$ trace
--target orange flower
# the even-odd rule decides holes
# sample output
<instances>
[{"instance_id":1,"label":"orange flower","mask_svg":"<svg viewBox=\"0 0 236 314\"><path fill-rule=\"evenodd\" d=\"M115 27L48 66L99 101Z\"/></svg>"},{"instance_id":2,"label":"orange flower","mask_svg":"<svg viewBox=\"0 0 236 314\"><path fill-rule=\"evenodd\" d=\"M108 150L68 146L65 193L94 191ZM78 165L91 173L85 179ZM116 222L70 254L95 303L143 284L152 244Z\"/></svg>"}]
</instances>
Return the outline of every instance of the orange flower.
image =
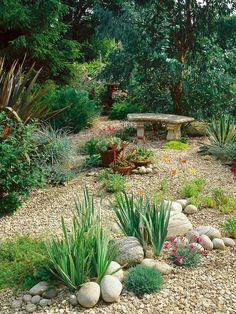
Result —
<instances>
[{"instance_id":1,"label":"orange flower","mask_svg":"<svg viewBox=\"0 0 236 314\"><path fill-rule=\"evenodd\" d=\"M186 165L187 164L187 160L186 159L182 159L181 161L182 165Z\"/></svg>"},{"instance_id":2,"label":"orange flower","mask_svg":"<svg viewBox=\"0 0 236 314\"><path fill-rule=\"evenodd\" d=\"M175 176L177 172L177 170L176 169L172 169L171 171L171 175Z\"/></svg>"}]
</instances>

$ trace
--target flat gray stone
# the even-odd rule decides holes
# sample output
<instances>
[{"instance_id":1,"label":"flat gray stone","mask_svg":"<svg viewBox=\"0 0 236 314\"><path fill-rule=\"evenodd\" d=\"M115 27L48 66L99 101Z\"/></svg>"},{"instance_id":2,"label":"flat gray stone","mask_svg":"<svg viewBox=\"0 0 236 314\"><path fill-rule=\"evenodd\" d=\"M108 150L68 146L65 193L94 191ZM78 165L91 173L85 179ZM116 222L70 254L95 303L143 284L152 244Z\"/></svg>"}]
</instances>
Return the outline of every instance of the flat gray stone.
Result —
<instances>
[{"instance_id":1,"label":"flat gray stone","mask_svg":"<svg viewBox=\"0 0 236 314\"><path fill-rule=\"evenodd\" d=\"M35 304L33 304L29 303L28 305L27 303L25 310L30 313L34 312L37 308Z\"/></svg>"},{"instance_id":2,"label":"flat gray stone","mask_svg":"<svg viewBox=\"0 0 236 314\"><path fill-rule=\"evenodd\" d=\"M40 299L41 301L41 296L40 295L36 295L31 298L31 302L29 303L35 304L39 303Z\"/></svg>"},{"instance_id":3,"label":"flat gray stone","mask_svg":"<svg viewBox=\"0 0 236 314\"><path fill-rule=\"evenodd\" d=\"M16 299L18 300L14 300L11 305L11 308L14 310L20 309L22 307L23 301L20 299Z\"/></svg>"},{"instance_id":4,"label":"flat gray stone","mask_svg":"<svg viewBox=\"0 0 236 314\"><path fill-rule=\"evenodd\" d=\"M48 283L44 281L41 281L30 289L29 292L32 296L37 295L42 295L42 293L46 291L48 288Z\"/></svg>"},{"instance_id":5,"label":"flat gray stone","mask_svg":"<svg viewBox=\"0 0 236 314\"><path fill-rule=\"evenodd\" d=\"M30 294L25 294L24 296L23 294L22 300L27 303L29 303L31 301L32 297Z\"/></svg>"},{"instance_id":6,"label":"flat gray stone","mask_svg":"<svg viewBox=\"0 0 236 314\"><path fill-rule=\"evenodd\" d=\"M39 304L41 307L50 306L52 302L50 299L46 299L44 298L40 300Z\"/></svg>"},{"instance_id":7,"label":"flat gray stone","mask_svg":"<svg viewBox=\"0 0 236 314\"><path fill-rule=\"evenodd\" d=\"M76 306L78 303L76 295L70 295L69 299L69 303L74 306Z\"/></svg>"},{"instance_id":8,"label":"flat gray stone","mask_svg":"<svg viewBox=\"0 0 236 314\"><path fill-rule=\"evenodd\" d=\"M54 287L47 289L46 291L42 293L42 297L48 299L50 299L56 297L58 293L57 289Z\"/></svg>"},{"instance_id":9,"label":"flat gray stone","mask_svg":"<svg viewBox=\"0 0 236 314\"><path fill-rule=\"evenodd\" d=\"M173 267L172 267L168 264L162 261L158 261L153 259L145 258L141 263L147 267L149 267L157 269L161 274L165 275L169 274L173 271Z\"/></svg>"}]
</instances>

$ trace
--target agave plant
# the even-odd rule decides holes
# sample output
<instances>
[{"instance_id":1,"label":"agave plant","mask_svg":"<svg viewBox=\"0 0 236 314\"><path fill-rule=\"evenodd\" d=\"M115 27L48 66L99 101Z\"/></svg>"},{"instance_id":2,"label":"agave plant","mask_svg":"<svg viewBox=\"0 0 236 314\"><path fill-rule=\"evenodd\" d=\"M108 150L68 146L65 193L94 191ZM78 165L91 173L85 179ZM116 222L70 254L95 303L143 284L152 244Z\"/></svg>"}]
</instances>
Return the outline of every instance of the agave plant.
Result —
<instances>
[{"instance_id":1,"label":"agave plant","mask_svg":"<svg viewBox=\"0 0 236 314\"><path fill-rule=\"evenodd\" d=\"M233 117L227 114L223 114L220 118L220 119L213 118L208 128L208 133L211 144L223 145L231 142L236 141L236 131Z\"/></svg>"},{"instance_id":2,"label":"agave plant","mask_svg":"<svg viewBox=\"0 0 236 314\"><path fill-rule=\"evenodd\" d=\"M40 106L37 106L37 101L47 92L47 88L35 88L35 84L38 77L42 69L36 71L33 64L27 72L23 70L25 57L23 61L19 66L18 61L14 61L8 71L4 69L5 58L0 58L0 109L6 109L10 111L18 118L19 118L23 121L27 122L31 119L35 118L39 118L49 113L46 103L41 103Z\"/></svg>"}]
</instances>

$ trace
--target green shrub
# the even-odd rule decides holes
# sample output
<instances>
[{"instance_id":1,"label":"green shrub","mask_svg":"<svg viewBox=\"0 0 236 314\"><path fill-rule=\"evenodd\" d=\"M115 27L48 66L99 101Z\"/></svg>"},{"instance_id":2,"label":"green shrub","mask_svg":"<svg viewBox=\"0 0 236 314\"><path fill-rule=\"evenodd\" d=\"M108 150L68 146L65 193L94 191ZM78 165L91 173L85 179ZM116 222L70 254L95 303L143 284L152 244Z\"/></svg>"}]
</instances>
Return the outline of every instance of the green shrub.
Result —
<instances>
[{"instance_id":1,"label":"green shrub","mask_svg":"<svg viewBox=\"0 0 236 314\"><path fill-rule=\"evenodd\" d=\"M112 107L109 113L109 118L113 120L118 119L122 120L123 119L127 119L127 114L132 113L140 112L140 110L139 106L132 104L128 102L115 102L112 106Z\"/></svg>"},{"instance_id":2,"label":"green shrub","mask_svg":"<svg viewBox=\"0 0 236 314\"><path fill-rule=\"evenodd\" d=\"M84 149L86 153L90 156L97 154L96 146L98 142L98 139L97 138L93 136L94 137L92 137L87 141L86 142L84 146Z\"/></svg>"},{"instance_id":3,"label":"green shrub","mask_svg":"<svg viewBox=\"0 0 236 314\"><path fill-rule=\"evenodd\" d=\"M124 282L124 285L127 290L132 292L136 294L138 296L143 296L144 294L148 294L159 291L161 288L163 281L162 277L159 271L154 268L143 266L145 265L139 265L135 267L130 269L126 278Z\"/></svg>"},{"instance_id":4,"label":"green shrub","mask_svg":"<svg viewBox=\"0 0 236 314\"><path fill-rule=\"evenodd\" d=\"M50 260L52 272L64 282L70 290L76 290L85 282L89 279L96 277L99 283L105 274L110 263L113 259L115 255L115 249L110 240L109 235L101 226L100 217L96 211L94 205L94 201L85 187L82 201L77 197L75 198L76 212L73 218L71 230L67 229L63 217L62 221L63 238L53 238L47 241L46 245Z\"/></svg>"},{"instance_id":5,"label":"green shrub","mask_svg":"<svg viewBox=\"0 0 236 314\"><path fill-rule=\"evenodd\" d=\"M109 174L108 178L104 182L105 188L107 192L116 193L121 192L125 190L127 178L120 174L116 173L114 174Z\"/></svg>"},{"instance_id":6,"label":"green shrub","mask_svg":"<svg viewBox=\"0 0 236 314\"><path fill-rule=\"evenodd\" d=\"M182 187L181 192L182 197L193 198L191 197L197 198L199 194L202 190L205 184L205 182L203 179L199 178L198 178L186 182Z\"/></svg>"},{"instance_id":7,"label":"green shrub","mask_svg":"<svg viewBox=\"0 0 236 314\"><path fill-rule=\"evenodd\" d=\"M181 245L183 244L178 245L176 244L172 251L170 256L173 262L174 263L179 266L191 267L195 267L200 263L201 259L201 254L197 248L192 244L186 245Z\"/></svg>"},{"instance_id":8,"label":"green shrub","mask_svg":"<svg viewBox=\"0 0 236 314\"><path fill-rule=\"evenodd\" d=\"M52 105L52 110L57 110L65 108L65 109L50 120L51 124L57 128L69 128L76 132L81 130L86 127L99 112L97 105L94 101L90 99L86 91L82 91L78 92L75 89L68 87L63 88L65 89L57 90L54 102Z\"/></svg>"},{"instance_id":9,"label":"green shrub","mask_svg":"<svg viewBox=\"0 0 236 314\"><path fill-rule=\"evenodd\" d=\"M164 143L162 146L163 149L170 149L183 150L188 148L190 146L186 143L184 143L180 141L171 141Z\"/></svg>"},{"instance_id":10,"label":"green shrub","mask_svg":"<svg viewBox=\"0 0 236 314\"><path fill-rule=\"evenodd\" d=\"M12 240L7 240L0 243L0 289L5 288L18 288L29 289L35 284L42 280L47 280L52 278L48 269L49 264L45 246L43 241L39 239L25 236L21 236Z\"/></svg>"},{"instance_id":11,"label":"green shrub","mask_svg":"<svg viewBox=\"0 0 236 314\"><path fill-rule=\"evenodd\" d=\"M229 233L232 238L236 239L236 218L228 218L222 225L223 228Z\"/></svg>"},{"instance_id":12,"label":"green shrub","mask_svg":"<svg viewBox=\"0 0 236 314\"><path fill-rule=\"evenodd\" d=\"M33 140L33 133L35 129L35 124L30 124L26 125L13 119L10 119L4 112L0 112L0 215L12 212L19 207L26 198L33 187L41 183L42 177L42 173L37 161L37 148Z\"/></svg>"}]
</instances>

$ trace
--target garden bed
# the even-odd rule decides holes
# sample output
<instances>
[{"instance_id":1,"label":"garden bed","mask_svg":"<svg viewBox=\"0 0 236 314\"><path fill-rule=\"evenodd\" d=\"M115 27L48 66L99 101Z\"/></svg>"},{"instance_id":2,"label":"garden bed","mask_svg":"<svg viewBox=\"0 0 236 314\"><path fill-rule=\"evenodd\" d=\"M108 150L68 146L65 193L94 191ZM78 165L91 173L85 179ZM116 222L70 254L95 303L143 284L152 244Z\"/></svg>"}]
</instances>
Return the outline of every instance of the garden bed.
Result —
<instances>
[{"instance_id":1,"label":"garden bed","mask_svg":"<svg viewBox=\"0 0 236 314\"><path fill-rule=\"evenodd\" d=\"M108 305L101 300L94 309L86 310L79 306L75 308L68 304L69 293L62 288L51 307L46 311L42 310L34 313L140 313L171 313L175 314L182 313L235 313L236 303L236 281L235 270L236 248L228 248L224 251L212 251L203 260L200 266L191 270L175 266L173 273L165 276L164 284L162 290L158 293L146 295L141 299L125 291L120 298L120 302ZM18 235L47 236L51 234L61 234L60 217L64 216L66 224L71 222L74 203L73 197L74 193L82 194L82 188L85 184L95 197L95 203L99 204L101 195L103 195L103 202L101 206L102 221L107 225L108 220L111 228L115 220L115 215L108 204L112 196L101 191L99 183L96 178L99 168L95 168L79 174L76 179L64 186L35 190L27 202L11 216L6 216L0 219L0 236L2 240L12 238ZM128 183L128 190L136 195L145 193L151 196L158 191L161 182L164 178L168 178L170 194L174 199L179 198L179 192L181 187L187 179L202 177L206 180L205 190L209 190L216 186L224 188L226 192L236 196L236 185L230 169L213 158L206 158L198 154L199 144L197 139L191 139L187 150L162 150L162 140L158 141L153 135L149 133L149 140L147 146L153 150L155 162L155 173L143 175L133 174ZM194 227L201 225L209 225L217 227L225 234L220 225L227 216L216 209L204 208L189 217ZM0 313L12 313L10 306L13 296L11 291L0 291L0 302L1 306ZM91 136L93 130L91 129L79 135L73 137L74 142L80 144ZM180 167L180 160L187 160L188 174ZM121 126L118 121L114 124L120 129ZM236 210L229 215L236 217ZM102 121L103 125L108 125L107 121Z\"/></svg>"}]
</instances>

